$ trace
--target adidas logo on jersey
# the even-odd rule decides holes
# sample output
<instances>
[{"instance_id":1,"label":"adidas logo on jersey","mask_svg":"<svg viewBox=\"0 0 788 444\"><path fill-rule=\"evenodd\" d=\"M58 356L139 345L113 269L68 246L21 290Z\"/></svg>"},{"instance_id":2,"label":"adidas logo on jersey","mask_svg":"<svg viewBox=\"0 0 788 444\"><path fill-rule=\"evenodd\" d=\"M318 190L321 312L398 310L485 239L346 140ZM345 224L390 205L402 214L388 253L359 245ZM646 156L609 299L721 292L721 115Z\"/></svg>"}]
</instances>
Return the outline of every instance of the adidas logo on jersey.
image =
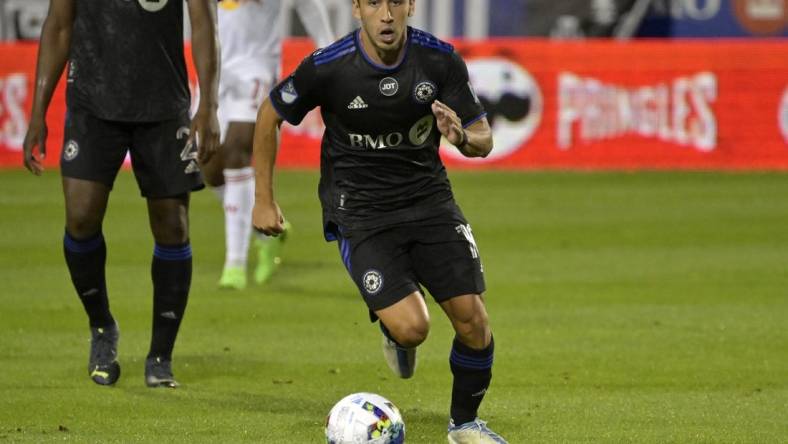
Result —
<instances>
[{"instance_id":1,"label":"adidas logo on jersey","mask_svg":"<svg viewBox=\"0 0 788 444\"><path fill-rule=\"evenodd\" d=\"M348 105L348 109L364 109L368 108L368 104L360 97L362 96L358 96Z\"/></svg>"}]
</instances>

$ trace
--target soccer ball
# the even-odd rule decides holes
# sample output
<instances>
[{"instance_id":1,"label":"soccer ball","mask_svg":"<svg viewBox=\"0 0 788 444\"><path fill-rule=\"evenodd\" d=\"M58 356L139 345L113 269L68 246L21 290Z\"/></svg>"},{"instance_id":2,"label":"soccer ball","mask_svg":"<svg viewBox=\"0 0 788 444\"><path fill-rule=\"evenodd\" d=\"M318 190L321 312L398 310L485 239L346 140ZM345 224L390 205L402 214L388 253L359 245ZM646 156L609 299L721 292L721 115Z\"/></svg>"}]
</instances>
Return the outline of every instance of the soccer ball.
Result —
<instances>
[{"instance_id":1,"label":"soccer ball","mask_svg":"<svg viewBox=\"0 0 788 444\"><path fill-rule=\"evenodd\" d=\"M327 444L399 444L404 443L405 435L405 426L400 413L396 406L391 402L379 395L370 393L355 393L347 396L335 404L329 413L326 422L325 432Z\"/></svg>"}]
</instances>

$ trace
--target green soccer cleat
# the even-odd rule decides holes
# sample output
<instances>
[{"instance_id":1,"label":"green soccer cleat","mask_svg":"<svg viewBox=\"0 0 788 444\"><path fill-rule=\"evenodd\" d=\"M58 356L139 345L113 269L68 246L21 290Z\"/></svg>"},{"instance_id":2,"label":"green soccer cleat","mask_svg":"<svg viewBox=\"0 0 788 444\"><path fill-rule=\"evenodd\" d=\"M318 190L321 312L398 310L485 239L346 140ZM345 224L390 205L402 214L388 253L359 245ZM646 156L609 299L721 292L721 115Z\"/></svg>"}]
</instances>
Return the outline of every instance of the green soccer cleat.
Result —
<instances>
[{"instance_id":1,"label":"green soccer cleat","mask_svg":"<svg viewBox=\"0 0 788 444\"><path fill-rule=\"evenodd\" d=\"M486 422L477 418L473 421L463 424L455 426L451 420L448 428L448 440L449 444L507 444L507 441L487 427Z\"/></svg>"},{"instance_id":2,"label":"green soccer cleat","mask_svg":"<svg viewBox=\"0 0 788 444\"><path fill-rule=\"evenodd\" d=\"M238 290L244 290L247 285L247 279L245 267L225 267L223 270L222 275L218 283L219 289Z\"/></svg>"},{"instance_id":3,"label":"green soccer cleat","mask_svg":"<svg viewBox=\"0 0 788 444\"><path fill-rule=\"evenodd\" d=\"M174 378L171 368L171 361L162 359L161 357L146 358L145 369L145 382L148 387L157 388L155 387L176 388L180 385Z\"/></svg>"},{"instance_id":4,"label":"green soccer cleat","mask_svg":"<svg viewBox=\"0 0 788 444\"><path fill-rule=\"evenodd\" d=\"M99 328L91 328L91 344L88 370L90 378L97 384L102 385L112 385L119 379L121 371L119 363L117 361L117 346L119 338L119 330L116 323L110 326Z\"/></svg>"},{"instance_id":5,"label":"green soccer cleat","mask_svg":"<svg viewBox=\"0 0 788 444\"><path fill-rule=\"evenodd\" d=\"M265 240L255 236L254 244L258 251L258 260L256 268L254 272L254 280L256 284L262 284L267 282L281 263L281 249L288 236L292 229L290 222L284 222L284 232L276 237L269 237Z\"/></svg>"}]
</instances>

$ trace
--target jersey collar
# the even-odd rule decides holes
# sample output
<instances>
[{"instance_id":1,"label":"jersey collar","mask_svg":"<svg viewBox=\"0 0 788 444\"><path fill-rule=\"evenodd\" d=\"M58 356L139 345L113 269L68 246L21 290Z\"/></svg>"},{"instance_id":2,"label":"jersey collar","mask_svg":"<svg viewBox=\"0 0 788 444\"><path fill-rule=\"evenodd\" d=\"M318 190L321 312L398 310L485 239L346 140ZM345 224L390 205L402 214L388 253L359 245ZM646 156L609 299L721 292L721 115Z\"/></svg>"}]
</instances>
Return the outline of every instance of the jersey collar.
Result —
<instances>
[{"instance_id":1,"label":"jersey collar","mask_svg":"<svg viewBox=\"0 0 788 444\"><path fill-rule=\"evenodd\" d=\"M404 43L404 50L405 52L399 63L393 66L388 66L379 64L373 61L367 54L361 41L360 33L362 28L357 29L355 33L355 41L364 60L375 69L387 73L391 73L397 71L407 59L410 45L412 28L408 25L406 33L406 40Z\"/></svg>"}]
</instances>

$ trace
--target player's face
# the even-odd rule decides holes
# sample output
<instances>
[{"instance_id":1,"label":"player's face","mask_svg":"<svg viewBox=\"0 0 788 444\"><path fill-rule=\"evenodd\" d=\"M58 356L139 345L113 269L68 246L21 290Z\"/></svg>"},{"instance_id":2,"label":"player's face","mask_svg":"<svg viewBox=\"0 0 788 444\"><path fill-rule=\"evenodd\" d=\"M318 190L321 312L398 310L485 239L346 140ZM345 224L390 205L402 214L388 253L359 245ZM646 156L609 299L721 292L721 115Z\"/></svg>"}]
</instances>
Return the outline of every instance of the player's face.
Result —
<instances>
[{"instance_id":1,"label":"player's face","mask_svg":"<svg viewBox=\"0 0 788 444\"><path fill-rule=\"evenodd\" d=\"M361 21L362 28L376 48L385 51L399 50L404 42L408 17L412 16L415 6L415 0L353 0L353 16Z\"/></svg>"}]
</instances>

